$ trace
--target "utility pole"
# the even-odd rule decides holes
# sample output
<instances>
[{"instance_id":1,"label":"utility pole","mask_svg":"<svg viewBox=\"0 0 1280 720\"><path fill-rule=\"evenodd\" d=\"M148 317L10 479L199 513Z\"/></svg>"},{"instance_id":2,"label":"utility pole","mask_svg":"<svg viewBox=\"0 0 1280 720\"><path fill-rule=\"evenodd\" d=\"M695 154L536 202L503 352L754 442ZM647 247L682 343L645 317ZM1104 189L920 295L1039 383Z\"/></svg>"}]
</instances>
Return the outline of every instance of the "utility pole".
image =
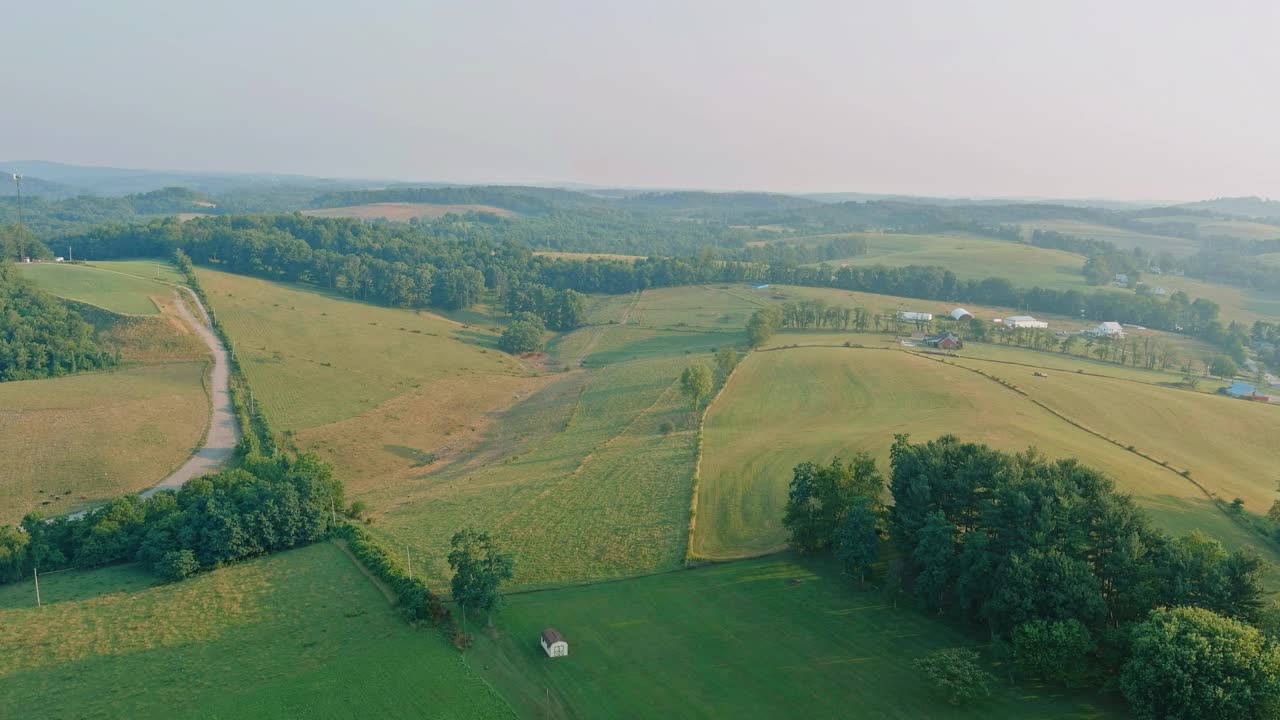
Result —
<instances>
[{"instance_id":1,"label":"utility pole","mask_svg":"<svg viewBox=\"0 0 1280 720\"><path fill-rule=\"evenodd\" d=\"M33 574L35 582L35 589L38 608L42 606L38 581L38 568L33 567Z\"/></svg>"},{"instance_id":2,"label":"utility pole","mask_svg":"<svg viewBox=\"0 0 1280 720\"><path fill-rule=\"evenodd\" d=\"M412 578L412 564L410 550L409 546L406 542L406 556L408 571L408 575Z\"/></svg>"},{"instance_id":3,"label":"utility pole","mask_svg":"<svg viewBox=\"0 0 1280 720\"><path fill-rule=\"evenodd\" d=\"M21 187L22 175L17 173L13 173L12 178L15 184L17 199L17 207L18 227L17 232L18 238L19 262L25 257L25 234L23 218Z\"/></svg>"}]
</instances>

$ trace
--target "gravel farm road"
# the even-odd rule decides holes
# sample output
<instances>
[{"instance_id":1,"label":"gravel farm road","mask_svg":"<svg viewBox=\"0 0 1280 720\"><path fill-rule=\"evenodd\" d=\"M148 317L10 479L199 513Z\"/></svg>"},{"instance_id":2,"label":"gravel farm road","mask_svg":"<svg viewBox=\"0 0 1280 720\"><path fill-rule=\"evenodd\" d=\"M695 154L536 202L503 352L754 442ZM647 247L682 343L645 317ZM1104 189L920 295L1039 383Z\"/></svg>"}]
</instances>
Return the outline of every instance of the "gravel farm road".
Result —
<instances>
[{"instance_id":1,"label":"gravel farm road","mask_svg":"<svg viewBox=\"0 0 1280 720\"><path fill-rule=\"evenodd\" d=\"M151 488L141 493L144 498L162 489L177 489L191 479L215 472L233 455L240 433L229 393L229 359L227 351L220 340L210 327L208 313L199 299L189 288L183 287L178 292L185 292L199 310L202 317L198 319L192 315L186 304L179 297L175 306L178 312L210 349L214 359L214 365L212 370L210 419L204 443L182 466Z\"/></svg>"}]
</instances>

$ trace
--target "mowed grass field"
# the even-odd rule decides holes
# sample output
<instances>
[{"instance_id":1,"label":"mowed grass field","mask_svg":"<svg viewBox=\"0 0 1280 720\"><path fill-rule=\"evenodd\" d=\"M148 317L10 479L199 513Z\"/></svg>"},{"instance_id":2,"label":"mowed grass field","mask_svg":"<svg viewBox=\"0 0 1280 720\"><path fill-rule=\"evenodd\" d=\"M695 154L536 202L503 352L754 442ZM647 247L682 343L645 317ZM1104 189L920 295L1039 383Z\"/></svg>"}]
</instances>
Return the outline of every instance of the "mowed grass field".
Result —
<instances>
[{"instance_id":1,"label":"mowed grass field","mask_svg":"<svg viewBox=\"0 0 1280 720\"><path fill-rule=\"evenodd\" d=\"M170 296L173 290L164 283L129 273L144 270L140 267L129 267L129 272L101 267L63 263L19 264L24 275L39 287L53 294L100 307L117 313L147 315L155 314L160 311L150 297L155 295Z\"/></svg>"},{"instance_id":2,"label":"mowed grass field","mask_svg":"<svg viewBox=\"0 0 1280 720\"><path fill-rule=\"evenodd\" d=\"M476 327L468 327L432 314L370 305L337 297L306 286L282 284L201 268L198 273L211 307L229 335L235 352L260 404L277 431L302 431L354 417L445 377L473 376L478 382L491 375L524 375L527 371L518 360L496 350L496 334Z\"/></svg>"},{"instance_id":3,"label":"mowed grass field","mask_svg":"<svg viewBox=\"0 0 1280 720\"><path fill-rule=\"evenodd\" d=\"M6 719L223 718L446 718L464 720L514 717L508 705L465 665L433 628L412 629L402 621L377 588L336 545L321 544L224 568L176 584L156 585L152 577L131 566L45 575L40 579L44 608L36 608L30 582L0 587L0 694Z\"/></svg>"},{"instance_id":4,"label":"mowed grass field","mask_svg":"<svg viewBox=\"0 0 1280 720\"><path fill-rule=\"evenodd\" d=\"M994 683L992 698L968 708L953 708L933 692L910 664L914 659L938 648L979 645L943 620L890 604L877 592L858 592L825 564L782 555L612 583L511 596L494 630L478 630L470 662L527 718L904 718L1062 719L1123 717L1123 712L1090 698L1059 689ZM567 658L547 659L537 641L541 630L555 626L570 643Z\"/></svg>"},{"instance_id":5,"label":"mowed grass field","mask_svg":"<svg viewBox=\"0 0 1280 720\"><path fill-rule=\"evenodd\" d=\"M1231 547L1255 544L1270 564L1268 582L1277 584L1275 549L1230 520L1193 483L1171 471L1075 427L1009 389L960 366L894 350L803 347L752 353L742 364L706 418L693 553L714 559L772 552L784 546L786 535L780 521L793 466L802 461L822 462L857 451L870 452L887 473L887 451L895 433L909 433L920 442L946 433L1012 451L1034 446L1051 457L1074 457L1105 472L1151 512L1157 523L1178 534L1199 527ZM1035 378L1031 367L993 365L988 371L1067 411L1086 415L1075 420L1117 432L1136 422L1144 427L1121 435L1151 455L1183 458L1210 478L1222 452L1250 453L1257 438L1268 434L1272 423L1258 424L1252 412L1276 408L1221 405L1217 398L1149 385L1052 372L1049 378ZM1248 493L1254 510L1275 481L1269 475L1225 478L1230 472L1217 472L1223 493ZM1154 412L1161 400L1188 413ZM1231 427L1251 427L1246 437L1229 436ZM1213 435L1215 439L1187 442L1190 434ZM1084 399L1089 392L1106 394L1091 405ZM1056 395L1041 389L1052 383L1063 385ZM1237 410L1241 420L1218 427ZM1103 411L1120 414L1102 421Z\"/></svg>"},{"instance_id":6,"label":"mowed grass field","mask_svg":"<svg viewBox=\"0 0 1280 720\"><path fill-rule=\"evenodd\" d=\"M105 373L82 374L50 379L0 383L0 524L19 521L24 514L36 509L46 515L72 511L120 494L149 488L182 463L203 438L208 418L208 398L203 385L208 362L184 362L140 367Z\"/></svg>"}]
</instances>

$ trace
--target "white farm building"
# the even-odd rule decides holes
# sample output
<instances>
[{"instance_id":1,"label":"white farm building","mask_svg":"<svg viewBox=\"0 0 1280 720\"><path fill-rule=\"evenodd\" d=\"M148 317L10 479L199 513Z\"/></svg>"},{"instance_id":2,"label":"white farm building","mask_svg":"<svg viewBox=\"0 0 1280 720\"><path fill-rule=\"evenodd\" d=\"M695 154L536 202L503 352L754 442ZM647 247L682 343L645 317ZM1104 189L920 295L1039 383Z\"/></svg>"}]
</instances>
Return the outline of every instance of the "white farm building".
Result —
<instances>
[{"instance_id":1,"label":"white farm building","mask_svg":"<svg viewBox=\"0 0 1280 720\"><path fill-rule=\"evenodd\" d=\"M1087 331L1088 334L1098 337L1123 338L1125 335L1122 325L1117 322L1108 321L1100 324L1098 326Z\"/></svg>"},{"instance_id":2,"label":"white farm building","mask_svg":"<svg viewBox=\"0 0 1280 720\"><path fill-rule=\"evenodd\" d=\"M932 313L905 311L900 311L898 314L898 319L904 321L910 322L931 321L934 319Z\"/></svg>"},{"instance_id":3,"label":"white farm building","mask_svg":"<svg viewBox=\"0 0 1280 720\"><path fill-rule=\"evenodd\" d=\"M974 317L972 313L963 308L955 308L950 313L951 318L958 321L963 320L968 320Z\"/></svg>"},{"instance_id":4,"label":"white farm building","mask_svg":"<svg viewBox=\"0 0 1280 720\"><path fill-rule=\"evenodd\" d=\"M1004 318L1003 323L1006 327L1028 329L1038 329L1048 328L1048 323L1043 321L1038 320L1031 316L1026 316L1021 315Z\"/></svg>"},{"instance_id":5,"label":"white farm building","mask_svg":"<svg viewBox=\"0 0 1280 720\"><path fill-rule=\"evenodd\" d=\"M540 637L542 647L549 657L563 657L568 655L568 644L557 630L553 628L545 628Z\"/></svg>"}]
</instances>

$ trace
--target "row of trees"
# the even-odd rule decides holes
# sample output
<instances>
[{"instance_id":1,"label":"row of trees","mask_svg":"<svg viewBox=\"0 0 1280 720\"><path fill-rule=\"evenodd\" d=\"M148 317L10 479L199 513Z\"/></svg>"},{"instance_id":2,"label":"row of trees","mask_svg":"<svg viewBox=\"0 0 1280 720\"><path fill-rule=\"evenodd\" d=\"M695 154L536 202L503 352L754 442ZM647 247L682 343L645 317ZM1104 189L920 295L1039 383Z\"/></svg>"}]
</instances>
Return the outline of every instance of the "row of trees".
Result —
<instances>
[{"instance_id":1,"label":"row of trees","mask_svg":"<svg viewBox=\"0 0 1280 720\"><path fill-rule=\"evenodd\" d=\"M34 513L24 517L20 527L0 526L0 583L30 576L36 570L44 572L68 567L85 568L135 560L165 579L175 580L225 563L312 543L326 534L343 503L342 483L333 478L330 467L311 454L294 457L279 455L273 458L247 457L241 467L192 480L177 491L163 491L144 499L136 495L122 496L77 518L61 517L47 520Z\"/></svg>"},{"instance_id":2,"label":"row of trees","mask_svg":"<svg viewBox=\"0 0 1280 720\"><path fill-rule=\"evenodd\" d=\"M0 261L0 381L43 378L110 366L118 363L118 358L99 346L95 341L93 328L63 302L34 286L20 275L20 271L10 263Z\"/></svg>"},{"instance_id":3,"label":"row of trees","mask_svg":"<svg viewBox=\"0 0 1280 720\"><path fill-rule=\"evenodd\" d=\"M883 479L868 455L823 466L806 463L796 466L784 517L795 547L806 552L831 550L854 578L862 578L876 562L886 533L894 551L884 582L913 596L920 607L986 629L1024 673L1068 684L1118 685L1140 718L1268 718L1280 696L1280 650L1253 625L1263 620L1262 561L1249 550L1231 552L1198 532L1174 539L1154 529L1145 515L1101 473L1071 460L1049 461L1033 451L1012 455L947 436L919 445L900 434L890 450L892 509L882 505Z\"/></svg>"}]
</instances>

